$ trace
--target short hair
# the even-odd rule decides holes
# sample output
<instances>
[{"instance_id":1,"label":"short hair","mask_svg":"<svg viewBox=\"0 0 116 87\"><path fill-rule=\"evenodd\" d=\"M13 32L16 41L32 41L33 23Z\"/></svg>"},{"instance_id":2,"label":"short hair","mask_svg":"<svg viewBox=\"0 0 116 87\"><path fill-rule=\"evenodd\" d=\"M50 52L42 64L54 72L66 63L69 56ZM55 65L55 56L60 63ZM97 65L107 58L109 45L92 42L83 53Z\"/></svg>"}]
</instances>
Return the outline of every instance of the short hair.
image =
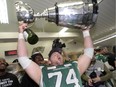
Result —
<instances>
[{"instance_id":1,"label":"short hair","mask_svg":"<svg viewBox=\"0 0 116 87\"><path fill-rule=\"evenodd\" d=\"M51 55L55 52L57 52L61 54L62 53L62 49L60 48L53 48L49 53L48 55L50 60Z\"/></svg>"}]
</instances>

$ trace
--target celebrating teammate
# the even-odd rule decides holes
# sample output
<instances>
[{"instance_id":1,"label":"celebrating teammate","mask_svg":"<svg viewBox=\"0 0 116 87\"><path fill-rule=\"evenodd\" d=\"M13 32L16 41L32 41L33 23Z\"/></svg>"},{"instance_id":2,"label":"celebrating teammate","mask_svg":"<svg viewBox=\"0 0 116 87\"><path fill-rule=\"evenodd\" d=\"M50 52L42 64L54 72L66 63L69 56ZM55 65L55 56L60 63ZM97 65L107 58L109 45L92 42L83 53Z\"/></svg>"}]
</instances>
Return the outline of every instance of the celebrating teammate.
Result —
<instances>
[{"instance_id":1,"label":"celebrating teammate","mask_svg":"<svg viewBox=\"0 0 116 87\"><path fill-rule=\"evenodd\" d=\"M73 61L71 62L65 63L63 62L63 58L61 54L61 51L63 50L56 48L58 49L52 49L49 54L49 59L50 63L49 67L48 65L44 66L39 66L28 58L28 55L25 41L22 32L23 34L23 30L26 28L27 24L23 23L19 26L19 30L18 45L18 59L23 68L26 72L36 83L40 85L40 87L82 87L80 76L83 74L88 67L93 56L93 46L91 38L89 32L89 28L85 30L81 31L83 32L84 42L84 54L79 57L78 62Z\"/></svg>"}]
</instances>

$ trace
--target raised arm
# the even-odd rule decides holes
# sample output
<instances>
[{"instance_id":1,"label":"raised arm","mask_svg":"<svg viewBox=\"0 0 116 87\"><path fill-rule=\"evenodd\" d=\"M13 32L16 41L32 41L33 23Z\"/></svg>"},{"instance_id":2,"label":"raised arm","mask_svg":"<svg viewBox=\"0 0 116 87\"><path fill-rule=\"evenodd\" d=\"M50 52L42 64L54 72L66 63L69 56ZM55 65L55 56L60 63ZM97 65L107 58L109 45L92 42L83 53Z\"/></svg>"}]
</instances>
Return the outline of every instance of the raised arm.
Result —
<instances>
[{"instance_id":1,"label":"raised arm","mask_svg":"<svg viewBox=\"0 0 116 87\"><path fill-rule=\"evenodd\" d=\"M81 75L83 74L88 67L93 56L94 51L93 50L93 45L91 37L90 38L89 28L83 31L84 43L84 54L79 57L78 62L79 71Z\"/></svg>"},{"instance_id":2,"label":"raised arm","mask_svg":"<svg viewBox=\"0 0 116 87\"><path fill-rule=\"evenodd\" d=\"M41 76L41 70L39 66L28 58L28 54L25 41L23 35L23 30L26 28L27 24L25 23L21 23L19 27L19 31L18 44L18 49L17 47L18 53L18 60L21 65L23 68L24 70L25 68L26 73L38 84L39 84Z\"/></svg>"}]
</instances>

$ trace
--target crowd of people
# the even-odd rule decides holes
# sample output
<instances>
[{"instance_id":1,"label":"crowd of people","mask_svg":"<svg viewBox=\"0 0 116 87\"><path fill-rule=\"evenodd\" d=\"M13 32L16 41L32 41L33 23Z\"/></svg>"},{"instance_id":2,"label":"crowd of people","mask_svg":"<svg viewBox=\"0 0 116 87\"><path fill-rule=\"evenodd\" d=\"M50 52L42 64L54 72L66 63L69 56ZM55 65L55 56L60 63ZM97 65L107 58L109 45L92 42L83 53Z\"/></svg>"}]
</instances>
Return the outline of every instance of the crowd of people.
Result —
<instances>
[{"instance_id":1,"label":"crowd of people","mask_svg":"<svg viewBox=\"0 0 116 87\"><path fill-rule=\"evenodd\" d=\"M90 28L88 26L87 29L83 30L82 31L84 39L84 50L83 54L78 57L77 60L71 60L66 54L63 50L63 48L56 45L52 46L52 48L48 55L48 61L45 61L43 55L39 52L34 52L31 57L32 58L28 58L26 43L23 36L23 32L27 26L27 24L26 23L22 23L19 27L18 48L17 46L18 54L18 59L17 61L19 65L24 71L24 73L21 79L20 80L22 81L19 81L17 76L11 73L6 72L6 69L8 65L4 58L0 58L0 87L110 87L116 87L116 79L115 77L116 73L115 68L116 70L116 46L113 47L113 51L111 52L110 53L106 47L94 48L93 45L91 37L89 31ZM108 66L107 68L107 64L112 67L111 70ZM66 60L65 62L64 60L64 55Z\"/></svg>"}]
</instances>

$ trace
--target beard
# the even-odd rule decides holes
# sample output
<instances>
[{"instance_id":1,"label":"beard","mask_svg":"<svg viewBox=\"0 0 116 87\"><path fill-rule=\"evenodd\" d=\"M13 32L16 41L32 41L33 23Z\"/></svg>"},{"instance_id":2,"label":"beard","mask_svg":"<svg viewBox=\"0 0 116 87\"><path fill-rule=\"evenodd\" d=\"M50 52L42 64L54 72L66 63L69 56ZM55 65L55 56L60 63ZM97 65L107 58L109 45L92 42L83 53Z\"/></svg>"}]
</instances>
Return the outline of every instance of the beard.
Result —
<instances>
[{"instance_id":1,"label":"beard","mask_svg":"<svg viewBox=\"0 0 116 87\"><path fill-rule=\"evenodd\" d=\"M5 72L5 69L0 69L0 72Z\"/></svg>"}]
</instances>

